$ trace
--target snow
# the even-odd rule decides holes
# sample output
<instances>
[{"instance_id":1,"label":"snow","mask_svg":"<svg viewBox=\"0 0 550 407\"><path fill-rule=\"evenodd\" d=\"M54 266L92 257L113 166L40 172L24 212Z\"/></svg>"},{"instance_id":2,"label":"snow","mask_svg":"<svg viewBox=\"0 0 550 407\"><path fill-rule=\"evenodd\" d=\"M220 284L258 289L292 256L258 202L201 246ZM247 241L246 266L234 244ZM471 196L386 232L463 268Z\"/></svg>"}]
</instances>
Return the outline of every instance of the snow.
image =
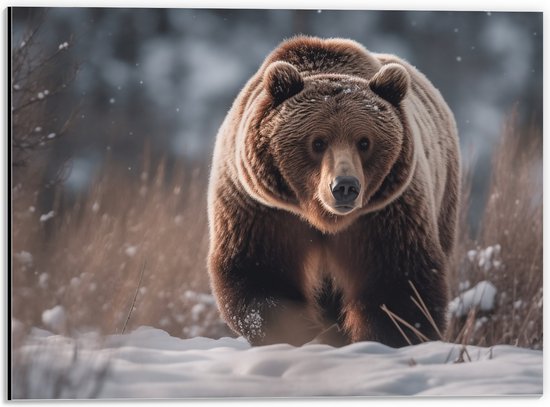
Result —
<instances>
[{"instance_id":1,"label":"snow","mask_svg":"<svg viewBox=\"0 0 550 407\"><path fill-rule=\"evenodd\" d=\"M125 250L125 254L129 257L134 257L137 252L137 246L129 245Z\"/></svg>"},{"instance_id":2,"label":"snow","mask_svg":"<svg viewBox=\"0 0 550 407\"><path fill-rule=\"evenodd\" d=\"M61 332L64 330L66 319L66 314L64 309L62 305L57 305L52 308L44 311L42 314L42 321L44 325L55 332Z\"/></svg>"},{"instance_id":3,"label":"snow","mask_svg":"<svg viewBox=\"0 0 550 407\"><path fill-rule=\"evenodd\" d=\"M467 281L460 282L458 283L458 287L459 291L464 291L471 287L469 286L471 285L469 280L465 280Z\"/></svg>"},{"instance_id":4,"label":"snow","mask_svg":"<svg viewBox=\"0 0 550 407\"><path fill-rule=\"evenodd\" d=\"M78 287L80 285L81 281L79 277L72 277L70 281L70 286L74 288Z\"/></svg>"},{"instance_id":5,"label":"snow","mask_svg":"<svg viewBox=\"0 0 550 407\"><path fill-rule=\"evenodd\" d=\"M215 304L215 299L213 295L206 293L201 293L190 290L186 290L182 295L182 298L185 300L204 303L207 304Z\"/></svg>"},{"instance_id":6,"label":"snow","mask_svg":"<svg viewBox=\"0 0 550 407\"><path fill-rule=\"evenodd\" d=\"M39 286L42 288L47 288L48 286L49 277L48 273L41 273L39 276Z\"/></svg>"},{"instance_id":7,"label":"snow","mask_svg":"<svg viewBox=\"0 0 550 407\"><path fill-rule=\"evenodd\" d=\"M30 265L33 261L33 257L32 254L26 251L22 251L18 253L15 253L14 255L15 259L16 259L22 264Z\"/></svg>"},{"instance_id":8,"label":"snow","mask_svg":"<svg viewBox=\"0 0 550 407\"><path fill-rule=\"evenodd\" d=\"M496 245L486 247L485 249L471 250L467 251L467 256L470 262L477 263L478 267L482 269L486 273L491 269L499 269L503 263L500 259L501 246L498 244L494 244Z\"/></svg>"},{"instance_id":9,"label":"snow","mask_svg":"<svg viewBox=\"0 0 550 407\"><path fill-rule=\"evenodd\" d=\"M45 222L54 217L55 213L54 211L51 211L45 214L42 214L39 219L41 223L42 222Z\"/></svg>"},{"instance_id":10,"label":"snow","mask_svg":"<svg viewBox=\"0 0 550 407\"><path fill-rule=\"evenodd\" d=\"M195 321L199 321L201 314L203 314L204 313L206 309L206 305L202 303L196 303L191 309L191 315L193 320Z\"/></svg>"},{"instance_id":11,"label":"snow","mask_svg":"<svg viewBox=\"0 0 550 407\"><path fill-rule=\"evenodd\" d=\"M489 319L487 317L483 316L479 318L475 321L474 331L475 330L477 330L481 328L484 324L488 322Z\"/></svg>"},{"instance_id":12,"label":"snow","mask_svg":"<svg viewBox=\"0 0 550 407\"><path fill-rule=\"evenodd\" d=\"M91 395L101 398L138 398L322 396L386 395L451 396L492 395L533 395L542 393L542 352L505 345L488 348L469 346L463 363L456 363L464 352L461 345L441 342L432 342L396 349L374 342L360 342L340 348L317 344L294 347L286 344L252 347L242 338L209 339L201 337L182 339L170 336L161 329L141 327L131 333L100 338L92 333L73 339L34 328L22 347L15 352L28 364L19 368L19 374L14 381L14 396L37 398L51 398L55 388L61 398L87 398ZM67 380L61 390L56 385L63 374Z\"/></svg>"},{"instance_id":13,"label":"snow","mask_svg":"<svg viewBox=\"0 0 550 407\"><path fill-rule=\"evenodd\" d=\"M461 317L467 315L470 310L475 308L484 311L489 311L493 309L494 301L497 291L496 287L488 281L481 281L472 288L462 293L457 297L452 300L449 304L449 313L457 317Z\"/></svg>"}]
</instances>

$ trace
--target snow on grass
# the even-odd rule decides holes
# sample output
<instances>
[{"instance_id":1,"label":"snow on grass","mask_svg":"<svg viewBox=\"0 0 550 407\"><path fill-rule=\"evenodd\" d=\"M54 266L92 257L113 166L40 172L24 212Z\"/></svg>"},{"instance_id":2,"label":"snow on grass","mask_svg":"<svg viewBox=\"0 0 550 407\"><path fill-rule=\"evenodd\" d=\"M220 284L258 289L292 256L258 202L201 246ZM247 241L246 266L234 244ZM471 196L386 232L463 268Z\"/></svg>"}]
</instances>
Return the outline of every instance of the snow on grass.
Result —
<instances>
[{"instance_id":1,"label":"snow on grass","mask_svg":"<svg viewBox=\"0 0 550 407\"><path fill-rule=\"evenodd\" d=\"M500 244L495 244L495 245L486 247L485 249L471 250L467 251L467 256L471 263L476 263L486 274L491 268L498 269L502 266L502 262L500 259L501 248Z\"/></svg>"},{"instance_id":2,"label":"snow on grass","mask_svg":"<svg viewBox=\"0 0 550 407\"><path fill-rule=\"evenodd\" d=\"M46 288L48 287L49 275L49 274L44 272L39 275L39 277L38 282L40 287L45 289Z\"/></svg>"},{"instance_id":3,"label":"snow on grass","mask_svg":"<svg viewBox=\"0 0 550 407\"><path fill-rule=\"evenodd\" d=\"M306 345L298 348L283 344L252 348L243 338L210 339L201 337L182 339L170 336L160 329L141 327L129 334L108 336L101 341L85 336L77 340L55 335L35 328L22 347L15 353L27 362L26 375L19 374L14 381L14 393L15 397L51 398L57 388L56 396L67 398L141 398L319 396L400 395L444 395L448 396L542 394L542 352L504 345L488 348L468 346L467 350L472 362L455 363L460 357L462 346L443 342L432 342L398 349L394 349L375 342L363 342L337 348L326 345ZM60 389L55 387L60 375L65 375L70 384Z\"/></svg>"},{"instance_id":4,"label":"snow on grass","mask_svg":"<svg viewBox=\"0 0 550 407\"><path fill-rule=\"evenodd\" d=\"M57 305L50 309L46 310L42 313L42 321L44 325L50 329L55 332L62 332L65 326L66 319L66 315L65 310L62 305Z\"/></svg>"},{"instance_id":5,"label":"snow on grass","mask_svg":"<svg viewBox=\"0 0 550 407\"><path fill-rule=\"evenodd\" d=\"M497 292L496 287L488 281L481 281L472 288L460 294L459 296L455 298L449 303L448 312L452 315L459 317L466 316L471 309L478 309L482 311L489 311L493 309L495 297Z\"/></svg>"},{"instance_id":6,"label":"snow on grass","mask_svg":"<svg viewBox=\"0 0 550 407\"><path fill-rule=\"evenodd\" d=\"M14 258L22 264L27 265L29 265L33 263L33 258L32 254L26 251L22 251L14 254Z\"/></svg>"},{"instance_id":7,"label":"snow on grass","mask_svg":"<svg viewBox=\"0 0 550 407\"><path fill-rule=\"evenodd\" d=\"M55 212L53 210L45 214L42 214L39 219L41 223L42 222L45 222L51 219L55 216Z\"/></svg>"},{"instance_id":8,"label":"snow on grass","mask_svg":"<svg viewBox=\"0 0 550 407\"><path fill-rule=\"evenodd\" d=\"M129 245L125 250L125 254L129 257L134 257L137 252L137 246Z\"/></svg>"}]
</instances>

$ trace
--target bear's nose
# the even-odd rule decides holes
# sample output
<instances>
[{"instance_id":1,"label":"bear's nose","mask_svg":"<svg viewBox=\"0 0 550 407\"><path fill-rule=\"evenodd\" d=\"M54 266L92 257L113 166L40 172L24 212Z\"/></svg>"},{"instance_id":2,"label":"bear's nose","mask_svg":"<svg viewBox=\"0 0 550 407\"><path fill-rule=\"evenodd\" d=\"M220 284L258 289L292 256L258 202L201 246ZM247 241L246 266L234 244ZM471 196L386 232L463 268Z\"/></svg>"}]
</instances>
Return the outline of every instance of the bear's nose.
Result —
<instances>
[{"instance_id":1,"label":"bear's nose","mask_svg":"<svg viewBox=\"0 0 550 407\"><path fill-rule=\"evenodd\" d=\"M358 179L352 176L337 176L331 184L331 190L337 204L345 204L353 202L359 194L360 190L360 184Z\"/></svg>"}]
</instances>

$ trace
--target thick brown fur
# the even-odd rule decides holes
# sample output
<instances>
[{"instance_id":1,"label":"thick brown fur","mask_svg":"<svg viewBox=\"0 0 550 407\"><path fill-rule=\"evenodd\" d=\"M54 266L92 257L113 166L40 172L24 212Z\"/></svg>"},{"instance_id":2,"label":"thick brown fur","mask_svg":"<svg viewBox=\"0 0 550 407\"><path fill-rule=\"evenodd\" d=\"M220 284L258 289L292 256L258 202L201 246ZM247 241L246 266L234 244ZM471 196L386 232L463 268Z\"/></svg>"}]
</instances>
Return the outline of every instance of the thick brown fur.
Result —
<instances>
[{"instance_id":1,"label":"thick brown fur","mask_svg":"<svg viewBox=\"0 0 550 407\"><path fill-rule=\"evenodd\" d=\"M440 331L445 331L447 295L446 273L455 238L459 184L459 151L455 119L438 91L414 67L394 56L371 53L352 40L297 37L282 43L273 51L239 94L219 131L216 142L208 198L210 230L209 274L220 312L231 328L254 344L285 342L298 345L308 342L332 324L338 324L343 343L372 339L395 347L408 344L383 309L383 305L431 339L437 339L437 331L412 301L411 283L416 287ZM342 175L356 177L361 187L354 205L341 209L330 191L335 178ZM420 340L410 329L402 328L413 344Z\"/></svg>"}]
</instances>

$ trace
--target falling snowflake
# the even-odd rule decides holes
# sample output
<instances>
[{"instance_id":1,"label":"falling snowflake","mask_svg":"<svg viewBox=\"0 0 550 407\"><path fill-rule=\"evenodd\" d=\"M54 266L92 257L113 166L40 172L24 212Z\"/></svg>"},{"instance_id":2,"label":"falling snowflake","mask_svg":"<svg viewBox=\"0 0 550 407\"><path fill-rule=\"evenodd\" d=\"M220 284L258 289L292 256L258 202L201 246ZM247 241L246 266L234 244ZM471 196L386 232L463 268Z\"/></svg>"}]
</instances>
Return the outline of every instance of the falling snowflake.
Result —
<instances>
[{"instance_id":1,"label":"falling snowflake","mask_svg":"<svg viewBox=\"0 0 550 407\"><path fill-rule=\"evenodd\" d=\"M42 222L45 222L54 217L55 213L54 211L51 211L45 214L42 214L39 219L41 223Z\"/></svg>"}]
</instances>

